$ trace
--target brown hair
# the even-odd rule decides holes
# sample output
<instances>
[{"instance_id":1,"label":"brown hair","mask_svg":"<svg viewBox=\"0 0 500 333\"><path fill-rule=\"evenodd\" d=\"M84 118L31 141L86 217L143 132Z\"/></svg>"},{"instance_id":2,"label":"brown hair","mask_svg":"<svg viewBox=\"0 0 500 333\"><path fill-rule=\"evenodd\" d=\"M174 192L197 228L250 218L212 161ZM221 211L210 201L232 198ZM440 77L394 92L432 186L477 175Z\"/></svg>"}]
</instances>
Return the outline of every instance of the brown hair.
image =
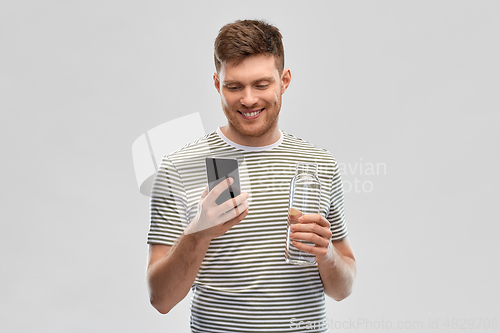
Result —
<instances>
[{"instance_id":1,"label":"brown hair","mask_svg":"<svg viewBox=\"0 0 500 333\"><path fill-rule=\"evenodd\" d=\"M236 65L249 56L262 54L273 55L276 61L276 67L281 77L284 66L284 50L282 42L282 35L276 27L260 20L239 20L235 22L227 24L221 28L214 44L214 57L216 70L218 74L223 62L234 62Z\"/></svg>"}]
</instances>

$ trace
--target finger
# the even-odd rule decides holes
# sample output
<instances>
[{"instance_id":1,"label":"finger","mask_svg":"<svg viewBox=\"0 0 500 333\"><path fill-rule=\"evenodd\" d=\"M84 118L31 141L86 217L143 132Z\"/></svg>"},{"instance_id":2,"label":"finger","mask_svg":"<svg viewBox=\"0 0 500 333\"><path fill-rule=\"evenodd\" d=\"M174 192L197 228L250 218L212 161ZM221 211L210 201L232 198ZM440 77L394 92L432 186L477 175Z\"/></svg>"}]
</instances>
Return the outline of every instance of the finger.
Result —
<instances>
[{"instance_id":1,"label":"finger","mask_svg":"<svg viewBox=\"0 0 500 333\"><path fill-rule=\"evenodd\" d=\"M232 202L235 210L235 213L237 216L241 214L238 211L238 204L236 203L236 199L234 198L232 198Z\"/></svg>"},{"instance_id":2,"label":"finger","mask_svg":"<svg viewBox=\"0 0 500 333\"><path fill-rule=\"evenodd\" d=\"M228 221L223 224L223 225L228 227L228 229L229 229L240 222L247 216L248 212L248 208L243 211L242 212L242 213Z\"/></svg>"},{"instance_id":3,"label":"finger","mask_svg":"<svg viewBox=\"0 0 500 333\"><path fill-rule=\"evenodd\" d=\"M297 218L303 215L301 211L295 208L291 207L290 209L289 207L288 214L291 216L297 217Z\"/></svg>"},{"instance_id":4,"label":"finger","mask_svg":"<svg viewBox=\"0 0 500 333\"><path fill-rule=\"evenodd\" d=\"M228 189L231 184L233 184L234 180L233 179L229 177L222 181L211 190L208 195L211 201L215 202L215 201L220 195L224 190Z\"/></svg>"},{"instance_id":5,"label":"finger","mask_svg":"<svg viewBox=\"0 0 500 333\"><path fill-rule=\"evenodd\" d=\"M292 224L299 223L299 217L301 217L303 215L301 211L295 208L289 208L288 213L288 219Z\"/></svg>"},{"instance_id":6,"label":"finger","mask_svg":"<svg viewBox=\"0 0 500 333\"><path fill-rule=\"evenodd\" d=\"M328 247L328 245L330 241L330 237L325 236L312 232L292 232L290 235L290 239L295 240L306 241L314 243L316 246L321 247Z\"/></svg>"},{"instance_id":7,"label":"finger","mask_svg":"<svg viewBox=\"0 0 500 333\"><path fill-rule=\"evenodd\" d=\"M320 214L304 214L299 218L299 222L302 223L315 223L323 227L330 227L330 222Z\"/></svg>"},{"instance_id":8,"label":"finger","mask_svg":"<svg viewBox=\"0 0 500 333\"><path fill-rule=\"evenodd\" d=\"M242 192L241 194L234 198L228 200L219 206L220 208L221 213L224 213L229 211L240 205L245 201L247 200L249 196L247 192ZM239 211L242 212L241 208Z\"/></svg>"},{"instance_id":9,"label":"finger","mask_svg":"<svg viewBox=\"0 0 500 333\"><path fill-rule=\"evenodd\" d=\"M293 224L292 225L291 227L292 231L300 231L313 232L321 234L323 233L323 231L327 232L331 232L330 229L330 224L324 225L325 224L320 224L313 222L301 222Z\"/></svg>"},{"instance_id":10,"label":"finger","mask_svg":"<svg viewBox=\"0 0 500 333\"><path fill-rule=\"evenodd\" d=\"M249 206L248 201L244 200L246 201L244 201L235 207L234 206L233 210L228 212L228 214L230 214L235 217L239 216L240 215L245 211L248 210Z\"/></svg>"},{"instance_id":11,"label":"finger","mask_svg":"<svg viewBox=\"0 0 500 333\"><path fill-rule=\"evenodd\" d=\"M327 254L328 249L324 247L317 247L304 244L302 242L296 241L292 241L293 245L299 250L308 253L315 255L319 255L323 256Z\"/></svg>"},{"instance_id":12,"label":"finger","mask_svg":"<svg viewBox=\"0 0 500 333\"><path fill-rule=\"evenodd\" d=\"M239 207L239 215L235 215L235 210L233 209L226 214L220 214L204 221L201 227L198 228L194 227L192 232L196 232L213 227L219 227L223 225L228 222L232 221L235 219L239 219L235 224L243 219L247 215L248 211L248 204L245 200ZM226 231L230 228L229 227Z\"/></svg>"},{"instance_id":13,"label":"finger","mask_svg":"<svg viewBox=\"0 0 500 333\"><path fill-rule=\"evenodd\" d=\"M242 214L246 211L248 210L249 206L247 201L243 201L243 202L236 207L237 208L232 208L224 213L225 214L220 215L220 218L219 223L224 223L232 219L237 217Z\"/></svg>"},{"instance_id":14,"label":"finger","mask_svg":"<svg viewBox=\"0 0 500 333\"><path fill-rule=\"evenodd\" d=\"M217 225L217 228L220 228L222 233L224 233L240 222L245 218L248 213L248 209L247 209L240 214L240 215L233 218L225 222L221 223L218 224L220 225Z\"/></svg>"},{"instance_id":15,"label":"finger","mask_svg":"<svg viewBox=\"0 0 500 333\"><path fill-rule=\"evenodd\" d=\"M332 235L332 233L329 227L324 227L317 225L319 224L311 223L299 223L291 226L291 231L294 233L308 233L315 234L325 239L330 240Z\"/></svg>"}]
</instances>

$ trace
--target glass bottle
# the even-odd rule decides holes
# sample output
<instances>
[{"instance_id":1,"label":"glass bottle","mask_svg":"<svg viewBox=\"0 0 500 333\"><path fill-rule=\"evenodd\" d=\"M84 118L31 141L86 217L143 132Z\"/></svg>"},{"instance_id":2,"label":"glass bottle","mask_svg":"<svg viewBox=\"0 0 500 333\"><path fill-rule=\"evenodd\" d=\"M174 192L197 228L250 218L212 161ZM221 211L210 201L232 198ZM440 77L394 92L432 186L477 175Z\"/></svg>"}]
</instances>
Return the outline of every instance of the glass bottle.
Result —
<instances>
[{"instance_id":1,"label":"glass bottle","mask_svg":"<svg viewBox=\"0 0 500 333\"><path fill-rule=\"evenodd\" d=\"M301 251L294 246L290 238L291 228L293 224L299 223L298 218L303 215L308 214L315 214L320 212L321 188L320 182L317 176L318 165L311 163L297 163L296 168L296 173L290 184L289 202L287 228L286 247L285 256L286 262L298 265L316 265L315 255ZM305 244L314 246L314 243L306 241L299 241Z\"/></svg>"}]
</instances>

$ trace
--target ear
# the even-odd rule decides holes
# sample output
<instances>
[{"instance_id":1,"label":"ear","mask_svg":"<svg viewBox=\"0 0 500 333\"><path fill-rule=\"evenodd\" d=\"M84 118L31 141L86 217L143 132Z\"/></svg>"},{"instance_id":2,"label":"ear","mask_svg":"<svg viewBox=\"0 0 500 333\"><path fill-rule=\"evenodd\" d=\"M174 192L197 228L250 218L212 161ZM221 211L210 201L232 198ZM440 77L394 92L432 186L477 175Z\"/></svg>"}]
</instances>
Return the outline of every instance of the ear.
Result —
<instances>
[{"instance_id":1,"label":"ear","mask_svg":"<svg viewBox=\"0 0 500 333\"><path fill-rule=\"evenodd\" d=\"M290 83L291 79L291 73L290 69L284 69L281 78L281 94L284 94Z\"/></svg>"},{"instance_id":2,"label":"ear","mask_svg":"<svg viewBox=\"0 0 500 333\"><path fill-rule=\"evenodd\" d=\"M218 76L217 73L214 73L213 77L214 83L214 85L219 94L220 94L220 81Z\"/></svg>"}]
</instances>

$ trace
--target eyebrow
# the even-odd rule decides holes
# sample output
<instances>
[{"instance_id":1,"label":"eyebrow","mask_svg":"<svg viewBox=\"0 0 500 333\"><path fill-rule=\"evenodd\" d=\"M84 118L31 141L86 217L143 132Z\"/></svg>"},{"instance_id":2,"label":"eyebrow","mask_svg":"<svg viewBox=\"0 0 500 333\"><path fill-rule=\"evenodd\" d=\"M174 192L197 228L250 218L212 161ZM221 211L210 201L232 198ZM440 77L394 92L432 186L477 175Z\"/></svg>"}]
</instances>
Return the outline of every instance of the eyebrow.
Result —
<instances>
[{"instance_id":1,"label":"eyebrow","mask_svg":"<svg viewBox=\"0 0 500 333\"><path fill-rule=\"evenodd\" d=\"M263 77L254 81L254 83L263 81L267 81L271 82L275 81L274 77ZM223 83L223 85L235 84L239 84L241 82L237 80L224 80Z\"/></svg>"}]
</instances>

